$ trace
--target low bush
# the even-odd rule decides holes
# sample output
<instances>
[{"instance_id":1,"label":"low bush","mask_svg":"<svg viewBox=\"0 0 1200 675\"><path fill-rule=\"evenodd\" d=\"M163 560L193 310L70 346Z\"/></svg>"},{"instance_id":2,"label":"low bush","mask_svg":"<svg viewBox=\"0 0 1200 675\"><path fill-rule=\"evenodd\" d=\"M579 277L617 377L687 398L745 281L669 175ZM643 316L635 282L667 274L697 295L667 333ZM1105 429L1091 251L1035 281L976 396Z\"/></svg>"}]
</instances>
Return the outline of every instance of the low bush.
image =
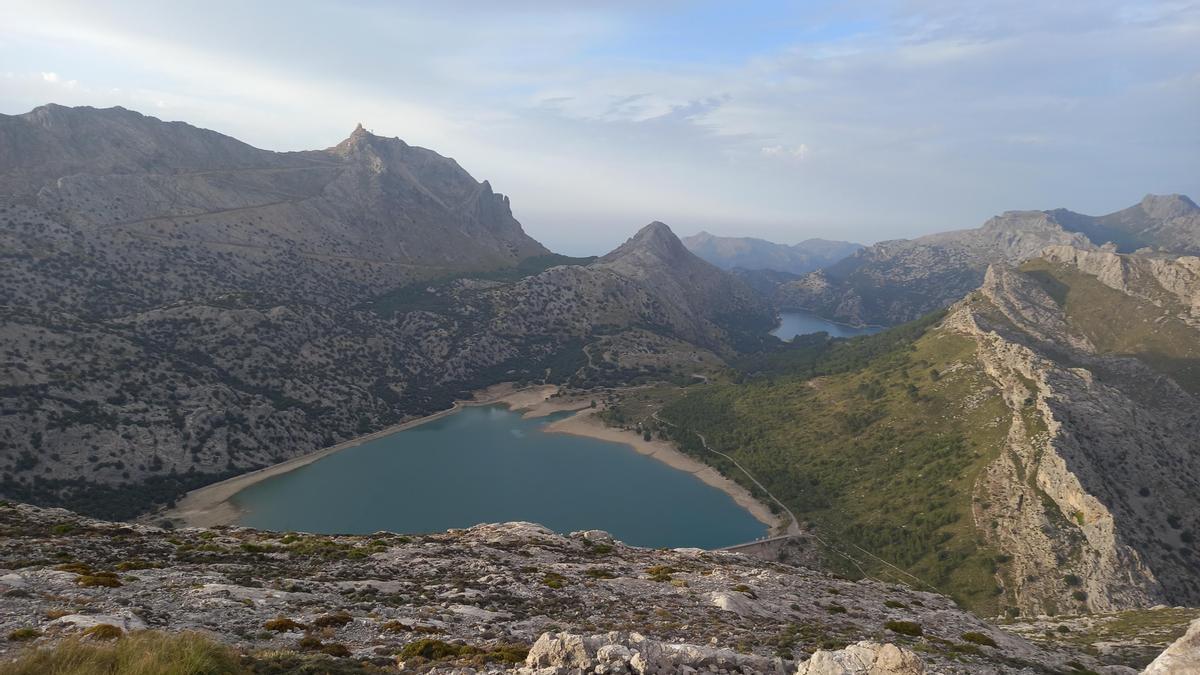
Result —
<instances>
[{"instance_id":1,"label":"low bush","mask_svg":"<svg viewBox=\"0 0 1200 675\"><path fill-rule=\"evenodd\" d=\"M919 636L923 634L923 629L919 623L908 621L889 621L884 624L886 629L896 633L911 636Z\"/></svg>"},{"instance_id":2,"label":"low bush","mask_svg":"<svg viewBox=\"0 0 1200 675\"><path fill-rule=\"evenodd\" d=\"M124 633L123 629L117 626L110 624L97 624L83 631L84 636L99 640L110 640L120 638Z\"/></svg>"},{"instance_id":3,"label":"low bush","mask_svg":"<svg viewBox=\"0 0 1200 675\"><path fill-rule=\"evenodd\" d=\"M649 567L645 570L652 581L663 582L668 582L672 579L671 574L675 572L674 568L662 565Z\"/></svg>"},{"instance_id":4,"label":"low bush","mask_svg":"<svg viewBox=\"0 0 1200 675\"><path fill-rule=\"evenodd\" d=\"M89 574L82 574L76 578L77 585L84 587L105 587L114 588L122 586L115 573L111 572L96 572Z\"/></svg>"},{"instance_id":5,"label":"low bush","mask_svg":"<svg viewBox=\"0 0 1200 675\"><path fill-rule=\"evenodd\" d=\"M434 639L421 639L404 646L398 654L399 660L406 660L419 657L429 660L439 660L448 658L473 655L479 652L477 648L467 645L454 644Z\"/></svg>"},{"instance_id":6,"label":"low bush","mask_svg":"<svg viewBox=\"0 0 1200 675\"><path fill-rule=\"evenodd\" d=\"M996 643L989 635L979 632L966 632L961 635L961 639L967 642L979 645L991 647L997 647Z\"/></svg>"},{"instance_id":7,"label":"low bush","mask_svg":"<svg viewBox=\"0 0 1200 675\"><path fill-rule=\"evenodd\" d=\"M342 644L335 643L324 644L320 649L321 652L330 656L341 658L348 657L352 654L349 648Z\"/></svg>"},{"instance_id":8,"label":"low bush","mask_svg":"<svg viewBox=\"0 0 1200 675\"><path fill-rule=\"evenodd\" d=\"M263 628L267 630L278 632L286 632L296 630L301 630L306 628L306 626L292 619L284 617L277 617L264 623Z\"/></svg>"},{"instance_id":9,"label":"low bush","mask_svg":"<svg viewBox=\"0 0 1200 675\"><path fill-rule=\"evenodd\" d=\"M901 602L894 600L888 600L884 602L885 607L891 608L902 609L906 609L909 607L907 605Z\"/></svg>"},{"instance_id":10,"label":"low bush","mask_svg":"<svg viewBox=\"0 0 1200 675\"><path fill-rule=\"evenodd\" d=\"M18 642L33 640L42 634L38 629L29 627L25 627L12 630L7 636L9 641Z\"/></svg>"},{"instance_id":11,"label":"low bush","mask_svg":"<svg viewBox=\"0 0 1200 675\"><path fill-rule=\"evenodd\" d=\"M349 614L344 612L330 614L321 616L313 620L312 624L317 627L341 627L349 623L353 620Z\"/></svg>"}]
</instances>

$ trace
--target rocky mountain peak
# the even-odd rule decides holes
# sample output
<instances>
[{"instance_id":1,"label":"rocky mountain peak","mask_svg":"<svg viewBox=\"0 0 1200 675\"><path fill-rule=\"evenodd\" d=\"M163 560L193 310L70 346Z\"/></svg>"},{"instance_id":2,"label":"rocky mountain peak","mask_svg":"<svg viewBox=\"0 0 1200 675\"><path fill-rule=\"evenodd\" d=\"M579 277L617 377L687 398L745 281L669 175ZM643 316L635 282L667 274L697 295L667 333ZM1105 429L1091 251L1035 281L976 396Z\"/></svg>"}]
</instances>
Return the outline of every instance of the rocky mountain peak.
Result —
<instances>
[{"instance_id":1,"label":"rocky mountain peak","mask_svg":"<svg viewBox=\"0 0 1200 675\"><path fill-rule=\"evenodd\" d=\"M671 262L694 258L680 240L667 225L659 221L654 221L644 227L622 245L604 257L602 260L611 261L633 255L642 255L649 254L665 262Z\"/></svg>"},{"instance_id":2,"label":"rocky mountain peak","mask_svg":"<svg viewBox=\"0 0 1200 675\"><path fill-rule=\"evenodd\" d=\"M399 139L385 139L374 134L367 130L360 121L346 139L333 148L333 151L344 156L373 145L375 141L382 141L391 140L403 145L403 141Z\"/></svg>"},{"instance_id":3,"label":"rocky mountain peak","mask_svg":"<svg viewBox=\"0 0 1200 675\"><path fill-rule=\"evenodd\" d=\"M1141 201L1139 206L1150 217L1163 220L1177 217L1200 210L1200 207L1187 196L1180 194L1157 195L1147 194Z\"/></svg>"}]
</instances>

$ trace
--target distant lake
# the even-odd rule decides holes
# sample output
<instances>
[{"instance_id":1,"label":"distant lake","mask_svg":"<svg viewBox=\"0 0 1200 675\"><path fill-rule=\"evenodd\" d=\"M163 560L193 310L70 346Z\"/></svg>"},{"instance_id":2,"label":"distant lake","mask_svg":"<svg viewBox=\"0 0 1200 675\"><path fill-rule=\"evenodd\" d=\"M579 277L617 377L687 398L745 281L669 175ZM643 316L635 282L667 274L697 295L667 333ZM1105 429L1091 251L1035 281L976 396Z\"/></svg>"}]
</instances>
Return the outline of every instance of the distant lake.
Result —
<instances>
[{"instance_id":1,"label":"distant lake","mask_svg":"<svg viewBox=\"0 0 1200 675\"><path fill-rule=\"evenodd\" d=\"M231 500L245 512L238 524L269 530L356 534L385 530L404 533L423 533L470 526L481 522L534 521L559 532L590 529L606 530L624 542L637 546L714 548L751 541L766 534L766 527L724 493L683 471L676 470L623 444L542 431L544 426L568 413L530 420L501 406L471 407L422 425L334 453L315 462L248 487Z\"/></svg>"},{"instance_id":2,"label":"distant lake","mask_svg":"<svg viewBox=\"0 0 1200 675\"><path fill-rule=\"evenodd\" d=\"M770 333L785 341L789 341L798 335L820 332L826 332L832 337L850 337L880 332L884 328L878 327L867 327L859 328L833 322L804 310L788 310L780 312L781 324Z\"/></svg>"}]
</instances>

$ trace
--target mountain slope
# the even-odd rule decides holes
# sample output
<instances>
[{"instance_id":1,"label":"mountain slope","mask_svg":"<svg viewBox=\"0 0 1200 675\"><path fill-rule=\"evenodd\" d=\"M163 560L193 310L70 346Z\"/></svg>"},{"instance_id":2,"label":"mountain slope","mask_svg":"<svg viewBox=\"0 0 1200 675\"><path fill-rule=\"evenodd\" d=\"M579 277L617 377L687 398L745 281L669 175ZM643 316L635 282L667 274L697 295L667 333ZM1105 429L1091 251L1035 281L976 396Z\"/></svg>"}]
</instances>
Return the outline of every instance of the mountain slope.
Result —
<instances>
[{"instance_id":1,"label":"mountain slope","mask_svg":"<svg viewBox=\"0 0 1200 675\"><path fill-rule=\"evenodd\" d=\"M1178 253L1192 253L1200 243L1200 211L1188 198L1177 195L1163 197L1151 195L1135 206L1107 216L1086 216L1062 209L1051 211L1012 211L993 218L978 229L940 233L915 239L879 242L829 267L779 287L776 300L783 306L805 308L840 321L889 325L911 320L935 309L946 307L979 285L988 266L995 263L1015 264L1034 256L1047 246L1064 245L1082 249L1097 248L1111 241L1122 251L1149 245Z\"/></svg>"},{"instance_id":2,"label":"mountain slope","mask_svg":"<svg viewBox=\"0 0 1200 675\"><path fill-rule=\"evenodd\" d=\"M360 127L344 142L327 151L276 153L259 150L219 134L180 123L167 123L119 108L102 110L45 106L24 115L0 117L0 155L13 158L0 162L0 185L7 200L31 208L87 237L93 246L131 238L141 244L136 255L150 265L191 255L225 255L255 268L253 272L284 289L313 273L328 274L368 287L459 270L505 266L548 251L525 235L509 210L507 199L472 178L452 160L398 140L373 136ZM220 278L204 280L219 286Z\"/></svg>"},{"instance_id":3,"label":"mountain slope","mask_svg":"<svg viewBox=\"0 0 1200 675\"><path fill-rule=\"evenodd\" d=\"M321 151L274 154L183 123L165 123L127 110L49 107L0 119L0 289L4 305L0 331L5 347L0 371L0 494L45 504L63 505L110 517L128 517L200 484L279 461L445 407L474 389L509 380L616 384L651 377L690 377L696 368L718 366L748 326L770 325L770 313L743 285L685 252L668 230L657 237L685 254L662 258L632 243L602 262L553 255L523 233L505 199L446 157L359 129L337 147Z\"/></svg>"},{"instance_id":4,"label":"mountain slope","mask_svg":"<svg viewBox=\"0 0 1200 675\"><path fill-rule=\"evenodd\" d=\"M993 265L980 288L942 314L873 336L847 341L806 340L742 362L746 383L713 385L687 394L662 409L663 432L700 458L715 461L698 443L698 432L756 476L825 542L828 563L849 573L909 579L909 573L979 612L1030 615L1115 610L1169 603L1200 604L1200 583L1194 576L1200 503L1191 487L1200 476L1200 455L1196 451L1200 348L1196 316L1198 259L1136 256L1059 246L1017 268ZM853 565L842 555L847 551L861 554Z\"/></svg>"},{"instance_id":5,"label":"mountain slope","mask_svg":"<svg viewBox=\"0 0 1200 675\"><path fill-rule=\"evenodd\" d=\"M690 252L665 224L656 221L646 226L633 237L613 251L599 259L592 267L635 280L653 289L663 302L658 316L672 325L677 333L693 336L697 342L713 345L714 336L723 334L736 341L741 334L749 337L767 332L773 324L773 314L764 302L743 282L724 272ZM703 308L699 315L689 317L677 316L681 308Z\"/></svg>"},{"instance_id":6,"label":"mountain slope","mask_svg":"<svg viewBox=\"0 0 1200 675\"><path fill-rule=\"evenodd\" d=\"M683 238L684 245L699 257L723 269L771 270L795 274L802 274L833 264L864 247L855 243L817 239L809 239L794 245L783 245L756 238L743 237L739 238L714 236L706 232Z\"/></svg>"}]
</instances>

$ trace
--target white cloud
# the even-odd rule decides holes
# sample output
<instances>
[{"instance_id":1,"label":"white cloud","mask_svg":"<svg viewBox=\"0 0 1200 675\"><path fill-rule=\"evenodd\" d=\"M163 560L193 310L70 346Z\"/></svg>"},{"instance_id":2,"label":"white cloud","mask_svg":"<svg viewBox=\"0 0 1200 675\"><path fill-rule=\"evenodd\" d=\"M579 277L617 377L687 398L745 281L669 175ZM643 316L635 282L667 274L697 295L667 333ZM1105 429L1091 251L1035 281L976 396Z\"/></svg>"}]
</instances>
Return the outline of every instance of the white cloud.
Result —
<instances>
[{"instance_id":1,"label":"white cloud","mask_svg":"<svg viewBox=\"0 0 1200 675\"><path fill-rule=\"evenodd\" d=\"M782 144L762 147L761 152L764 156L789 159L802 160L809 154L809 147L805 144L790 146Z\"/></svg>"},{"instance_id":2,"label":"white cloud","mask_svg":"<svg viewBox=\"0 0 1200 675\"><path fill-rule=\"evenodd\" d=\"M58 74L54 72L41 72L42 79L46 82L53 83L58 83L60 79Z\"/></svg>"}]
</instances>

